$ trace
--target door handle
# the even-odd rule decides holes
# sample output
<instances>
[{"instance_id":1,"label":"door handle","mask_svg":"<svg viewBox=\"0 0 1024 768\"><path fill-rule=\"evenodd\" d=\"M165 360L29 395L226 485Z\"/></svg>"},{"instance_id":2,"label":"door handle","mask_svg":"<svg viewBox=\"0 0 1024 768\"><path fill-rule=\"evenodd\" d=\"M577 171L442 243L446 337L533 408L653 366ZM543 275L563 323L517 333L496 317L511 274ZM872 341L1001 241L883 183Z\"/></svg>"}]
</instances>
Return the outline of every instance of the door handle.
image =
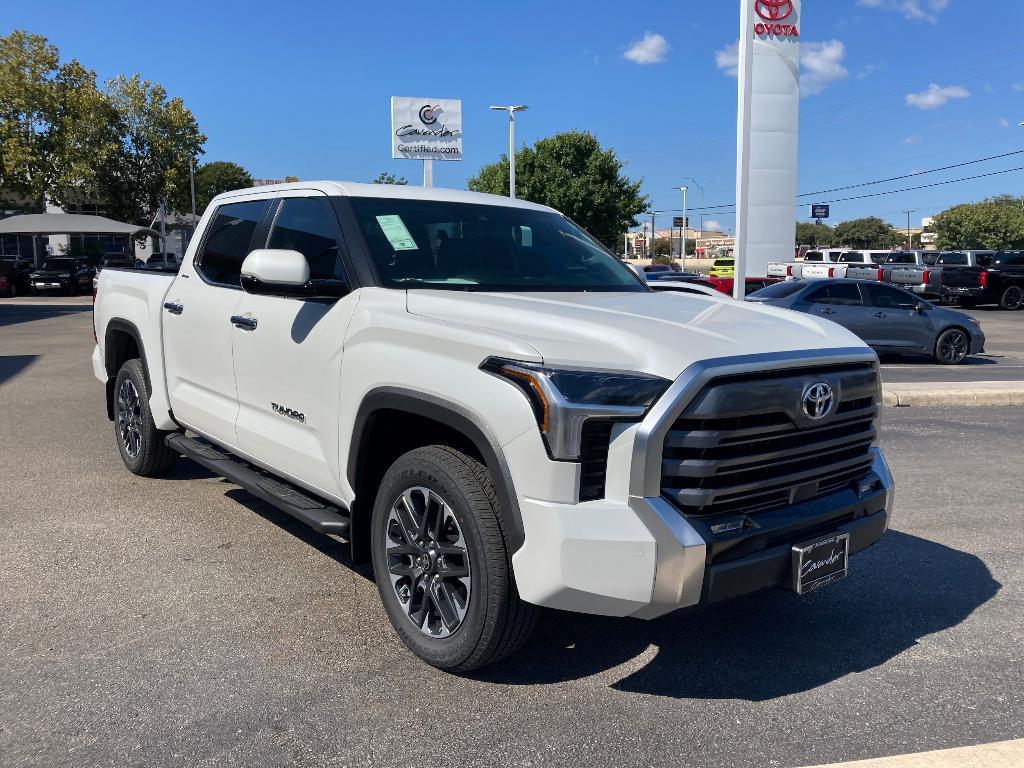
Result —
<instances>
[{"instance_id":1,"label":"door handle","mask_svg":"<svg viewBox=\"0 0 1024 768\"><path fill-rule=\"evenodd\" d=\"M822 314L826 314L830 315L835 314L835 310L825 307L827 308L825 308L821 310Z\"/></svg>"},{"instance_id":2,"label":"door handle","mask_svg":"<svg viewBox=\"0 0 1024 768\"><path fill-rule=\"evenodd\" d=\"M236 327L247 330L255 330L257 326L257 319L253 317L249 317L238 315L232 315L229 321Z\"/></svg>"},{"instance_id":3,"label":"door handle","mask_svg":"<svg viewBox=\"0 0 1024 768\"><path fill-rule=\"evenodd\" d=\"M872 314L878 318L886 318L887 314L883 312L876 312Z\"/></svg>"},{"instance_id":4,"label":"door handle","mask_svg":"<svg viewBox=\"0 0 1024 768\"><path fill-rule=\"evenodd\" d=\"M166 301L163 305L164 309L175 315L181 315L183 311L183 305L177 302L171 301Z\"/></svg>"}]
</instances>

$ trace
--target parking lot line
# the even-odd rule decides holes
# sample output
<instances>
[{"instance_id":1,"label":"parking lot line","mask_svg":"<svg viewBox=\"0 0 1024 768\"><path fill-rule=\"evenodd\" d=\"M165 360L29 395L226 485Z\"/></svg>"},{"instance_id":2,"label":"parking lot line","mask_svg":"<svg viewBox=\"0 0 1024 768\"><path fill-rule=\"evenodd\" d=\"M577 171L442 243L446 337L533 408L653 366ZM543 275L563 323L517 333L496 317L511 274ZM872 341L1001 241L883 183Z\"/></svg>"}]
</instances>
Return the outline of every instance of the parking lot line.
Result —
<instances>
[{"instance_id":1,"label":"parking lot line","mask_svg":"<svg viewBox=\"0 0 1024 768\"><path fill-rule=\"evenodd\" d=\"M850 762L836 763L814 768L1020 768L1024 763L1024 739L971 746Z\"/></svg>"}]
</instances>

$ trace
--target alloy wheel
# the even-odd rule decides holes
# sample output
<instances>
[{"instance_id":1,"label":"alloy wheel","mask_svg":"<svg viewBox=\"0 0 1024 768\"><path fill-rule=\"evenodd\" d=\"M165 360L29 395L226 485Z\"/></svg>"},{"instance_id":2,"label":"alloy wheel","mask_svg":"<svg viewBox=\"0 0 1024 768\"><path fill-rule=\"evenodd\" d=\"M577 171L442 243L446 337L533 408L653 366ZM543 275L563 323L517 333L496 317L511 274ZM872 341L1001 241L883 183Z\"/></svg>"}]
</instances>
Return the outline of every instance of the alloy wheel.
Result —
<instances>
[{"instance_id":1,"label":"alloy wheel","mask_svg":"<svg viewBox=\"0 0 1024 768\"><path fill-rule=\"evenodd\" d=\"M406 489L396 500L389 511L386 532L386 556L391 584L399 603L408 619L425 635L436 638L447 637L460 627L468 610L471 593L470 560L468 549L461 527L451 508L439 494L425 487L417 486Z\"/></svg>"},{"instance_id":2,"label":"alloy wheel","mask_svg":"<svg viewBox=\"0 0 1024 768\"><path fill-rule=\"evenodd\" d=\"M141 399L134 383L130 378L125 378L118 389L116 418L120 439L129 458L133 459L137 458L141 450L142 434L142 414Z\"/></svg>"},{"instance_id":3,"label":"alloy wheel","mask_svg":"<svg viewBox=\"0 0 1024 768\"><path fill-rule=\"evenodd\" d=\"M951 363L958 363L967 355L968 347L968 340L966 334L959 330L953 329L945 333L940 337L939 344L939 356L944 362Z\"/></svg>"},{"instance_id":4,"label":"alloy wheel","mask_svg":"<svg viewBox=\"0 0 1024 768\"><path fill-rule=\"evenodd\" d=\"M1010 286L1005 292L1003 298L1003 306L1008 310L1019 310L1024 304L1024 288L1017 286Z\"/></svg>"}]
</instances>

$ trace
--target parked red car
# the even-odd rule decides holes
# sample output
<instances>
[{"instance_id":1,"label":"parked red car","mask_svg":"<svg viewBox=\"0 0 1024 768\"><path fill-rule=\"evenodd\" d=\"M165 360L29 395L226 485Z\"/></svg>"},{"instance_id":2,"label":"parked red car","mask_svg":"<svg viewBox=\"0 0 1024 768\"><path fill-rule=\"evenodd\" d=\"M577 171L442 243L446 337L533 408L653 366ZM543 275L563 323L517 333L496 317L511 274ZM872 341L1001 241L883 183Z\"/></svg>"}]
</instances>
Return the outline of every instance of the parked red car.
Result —
<instances>
[{"instance_id":1,"label":"parked red car","mask_svg":"<svg viewBox=\"0 0 1024 768\"><path fill-rule=\"evenodd\" d=\"M780 282L783 278L769 277L747 277L745 280L745 294L748 295L768 285ZM709 277L703 281L725 294L732 295L734 286L734 277Z\"/></svg>"}]
</instances>

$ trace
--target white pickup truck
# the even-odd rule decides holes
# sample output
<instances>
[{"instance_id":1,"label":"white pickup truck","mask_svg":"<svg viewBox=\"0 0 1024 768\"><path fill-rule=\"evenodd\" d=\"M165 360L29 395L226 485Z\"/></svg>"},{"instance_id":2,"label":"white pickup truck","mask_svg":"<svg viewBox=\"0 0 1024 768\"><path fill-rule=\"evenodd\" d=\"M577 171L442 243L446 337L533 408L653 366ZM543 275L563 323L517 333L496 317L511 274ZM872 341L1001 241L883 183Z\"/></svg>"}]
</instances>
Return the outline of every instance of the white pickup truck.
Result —
<instances>
[{"instance_id":1,"label":"white pickup truck","mask_svg":"<svg viewBox=\"0 0 1024 768\"><path fill-rule=\"evenodd\" d=\"M789 262L769 262L767 269L768 276L777 277L810 279L819 278L845 277L848 268L854 266L880 264L890 252L886 251L860 251L848 249L827 249L808 251L802 259Z\"/></svg>"},{"instance_id":2,"label":"white pickup truck","mask_svg":"<svg viewBox=\"0 0 1024 768\"><path fill-rule=\"evenodd\" d=\"M777 585L803 593L846 575L849 556L881 538L893 511L893 481L875 442L880 390L876 355L846 329L814 317L756 305L678 293L655 293L585 232L550 207L462 191L316 181L220 194L206 210L177 274L107 268L99 276L95 305L94 375L106 386L107 411L124 465L138 476L161 477L184 455L325 534L350 541L353 562L371 561L384 607L400 639L428 664L459 671L478 668L513 651L525 640L538 606L607 615L648 618ZM167 510L187 526L188 504Z\"/></svg>"}]
</instances>

